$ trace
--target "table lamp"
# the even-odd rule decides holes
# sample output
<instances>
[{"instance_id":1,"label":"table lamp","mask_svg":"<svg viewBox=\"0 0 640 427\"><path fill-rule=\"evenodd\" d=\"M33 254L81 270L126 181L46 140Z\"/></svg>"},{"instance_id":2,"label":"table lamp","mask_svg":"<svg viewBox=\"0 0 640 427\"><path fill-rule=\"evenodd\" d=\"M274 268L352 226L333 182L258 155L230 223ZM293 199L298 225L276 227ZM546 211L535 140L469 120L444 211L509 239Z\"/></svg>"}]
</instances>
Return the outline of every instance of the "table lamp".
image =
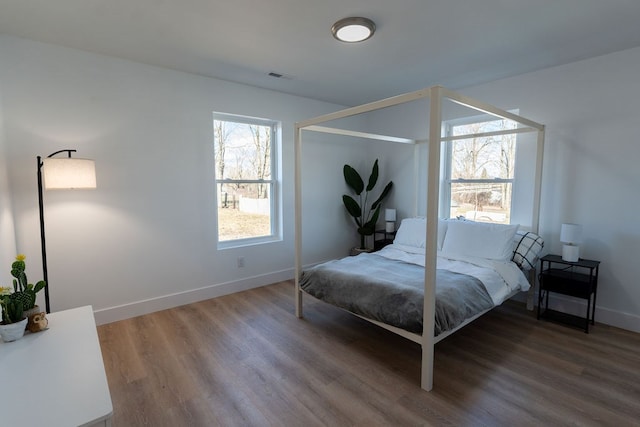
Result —
<instances>
[{"instance_id":1,"label":"table lamp","mask_svg":"<svg viewBox=\"0 0 640 427\"><path fill-rule=\"evenodd\" d=\"M582 226L578 224L564 223L561 227L560 241L563 243L562 256L562 260L570 262L577 262L579 259L579 245L582 241Z\"/></svg>"},{"instance_id":2,"label":"table lamp","mask_svg":"<svg viewBox=\"0 0 640 427\"><path fill-rule=\"evenodd\" d=\"M387 233L391 233L395 231L396 211L396 209L386 209L385 212L386 231Z\"/></svg>"}]
</instances>

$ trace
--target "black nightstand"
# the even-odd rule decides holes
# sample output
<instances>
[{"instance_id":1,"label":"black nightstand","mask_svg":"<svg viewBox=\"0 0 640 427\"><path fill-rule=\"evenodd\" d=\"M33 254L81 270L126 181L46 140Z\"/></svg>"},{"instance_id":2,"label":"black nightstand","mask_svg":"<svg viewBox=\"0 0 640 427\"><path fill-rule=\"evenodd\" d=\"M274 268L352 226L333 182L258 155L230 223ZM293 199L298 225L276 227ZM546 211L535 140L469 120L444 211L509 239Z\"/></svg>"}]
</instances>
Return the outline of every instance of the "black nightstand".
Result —
<instances>
[{"instance_id":1,"label":"black nightstand","mask_svg":"<svg viewBox=\"0 0 640 427\"><path fill-rule=\"evenodd\" d=\"M538 301L537 319L545 318L562 322L584 329L585 333L589 333L589 324L594 325L594 319L597 291L598 273L600 261L581 259L575 262L564 261L560 255L546 255L540 259L541 265L539 280L540 287ZM548 309L549 292L567 295L587 300L587 308L586 317L584 318ZM544 310L542 307L543 299L545 303Z\"/></svg>"},{"instance_id":2,"label":"black nightstand","mask_svg":"<svg viewBox=\"0 0 640 427\"><path fill-rule=\"evenodd\" d=\"M391 232L387 232L387 231L383 229L381 230L376 230L374 237L374 251L377 251L390 244L393 243L396 233L396 231ZM382 235L382 238L377 237Z\"/></svg>"}]
</instances>

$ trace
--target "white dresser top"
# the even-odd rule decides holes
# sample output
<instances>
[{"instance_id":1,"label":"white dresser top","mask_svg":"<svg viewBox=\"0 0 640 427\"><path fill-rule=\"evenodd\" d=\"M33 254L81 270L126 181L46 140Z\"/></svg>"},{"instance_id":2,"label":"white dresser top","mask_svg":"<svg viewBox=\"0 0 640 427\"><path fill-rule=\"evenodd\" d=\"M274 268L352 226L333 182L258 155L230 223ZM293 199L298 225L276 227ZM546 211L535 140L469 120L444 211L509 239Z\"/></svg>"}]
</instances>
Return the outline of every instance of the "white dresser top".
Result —
<instances>
[{"instance_id":1,"label":"white dresser top","mask_svg":"<svg viewBox=\"0 0 640 427\"><path fill-rule=\"evenodd\" d=\"M93 313L91 305L49 314L49 330L32 334L27 332L21 340L8 343L0 342L0 411L2 425L47 426L73 426L90 425L110 418L113 410Z\"/></svg>"}]
</instances>

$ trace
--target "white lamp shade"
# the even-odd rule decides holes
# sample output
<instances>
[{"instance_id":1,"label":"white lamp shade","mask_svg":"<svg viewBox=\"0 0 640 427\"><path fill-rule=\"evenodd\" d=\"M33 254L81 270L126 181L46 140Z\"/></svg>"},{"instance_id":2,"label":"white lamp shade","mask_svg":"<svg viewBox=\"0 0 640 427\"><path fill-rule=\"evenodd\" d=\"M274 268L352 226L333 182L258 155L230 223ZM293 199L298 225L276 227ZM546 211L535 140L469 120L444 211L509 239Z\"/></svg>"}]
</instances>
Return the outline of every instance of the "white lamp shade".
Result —
<instances>
[{"instance_id":1,"label":"white lamp shade","mask_svg":"<svg viewBox=\"0 0 640 427\"><path fill-rule=\"evenodd\" d=\"M45 189L91 189L96 188L95 161L94 160L74 158L47 158L43 160L43 177Z\"/></svg>"},{"instance_id":2,"label":"white lamp shade","mask_svg":"<svg viewBox=\"0 0 640 427\"><path fill-rule=\"evenodd\" d=\"M560 238L560 242L567 244L580 244L582 241L582 226L578 224L564 223L566 224L562 224Z\"/></svg>"},{"instance_id":3,"label":"white lamp shade","mask_svg":"<svg viewBox=\"0 0 640 427\"><path fill-rule=\"evenodd\" d=\"M396 209L385 209L385 221L390 222L395 222L396 220Z\"/></svg>"}]
</instances>

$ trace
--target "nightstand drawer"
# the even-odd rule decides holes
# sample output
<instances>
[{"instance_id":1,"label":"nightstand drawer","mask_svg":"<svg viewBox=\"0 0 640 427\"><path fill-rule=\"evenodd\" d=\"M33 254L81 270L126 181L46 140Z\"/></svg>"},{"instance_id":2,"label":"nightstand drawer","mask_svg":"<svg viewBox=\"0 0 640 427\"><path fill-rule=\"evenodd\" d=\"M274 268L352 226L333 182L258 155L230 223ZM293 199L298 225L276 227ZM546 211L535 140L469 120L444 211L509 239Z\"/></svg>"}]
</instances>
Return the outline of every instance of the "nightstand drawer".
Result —
<instances>
[{"instance_id":1,"label":"nightstand drawer","mask_svg":"<svg viewBox=\"0 0 640 427\"><path fill-rule=\"evenodd\" d=\"M594 291L594 287L589 275L574 272L561 269L547 269L541 273L541 289L562 294L587 299Z\"/></svg>"}]
</instances>

